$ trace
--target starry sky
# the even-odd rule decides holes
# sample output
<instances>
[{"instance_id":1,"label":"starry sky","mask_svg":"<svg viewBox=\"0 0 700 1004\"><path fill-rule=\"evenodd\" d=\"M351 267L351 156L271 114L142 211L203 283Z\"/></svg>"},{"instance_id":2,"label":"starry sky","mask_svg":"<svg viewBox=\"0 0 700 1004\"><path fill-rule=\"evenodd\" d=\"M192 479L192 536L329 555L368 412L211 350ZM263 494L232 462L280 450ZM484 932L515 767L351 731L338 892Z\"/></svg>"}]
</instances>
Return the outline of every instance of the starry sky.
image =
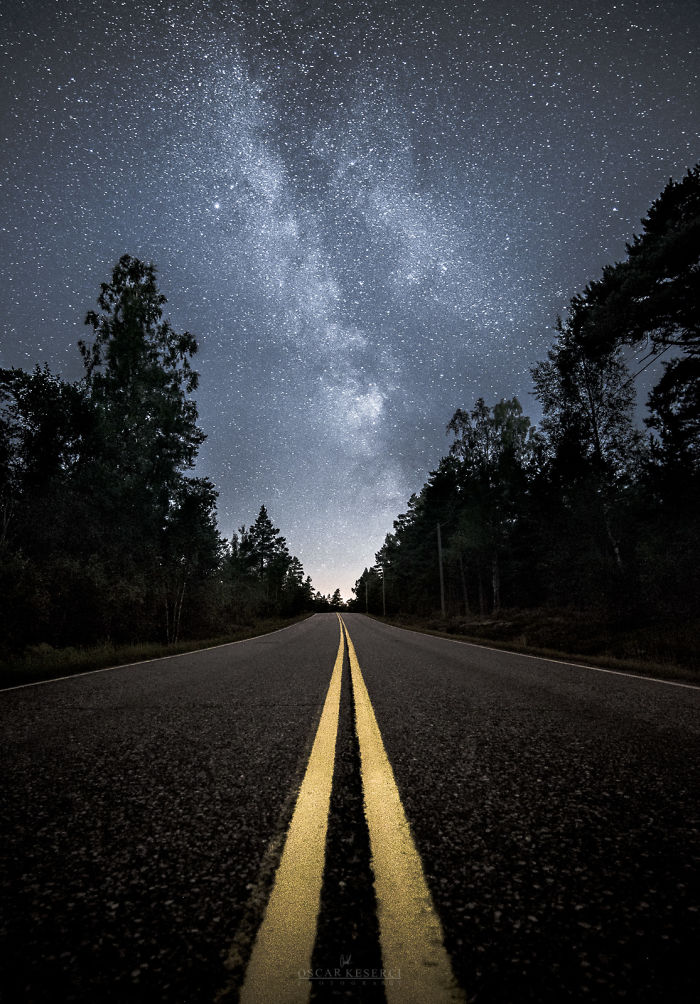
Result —
<instances>
[{"instance_id":1,"label":"starry sky","mask_svg":"<svg viewBox=\"0 0 700 1004\"><path fill-rule=\"evenodd\" d=\"M123 253L156 263L172 326L199 337L199 421L208 436L195 472L211 477L219 490L219 526L225 535L253 520L263 502L318 588L350 595L351 586L449 445L444 429L455 409L516 394L533 421L538 414L528 370L549 348L556 317L603 265L624 257L624 244L666 182L699 161L698 123L700 2L469 0L458 2L355 0L166 0L134 4L129 0L4 0L0 41L4 98L0 105L0 365L30 368L41 362L71 381L83 373L76 342L87 333L82 321Z\"/></svg>"}]
</instances>

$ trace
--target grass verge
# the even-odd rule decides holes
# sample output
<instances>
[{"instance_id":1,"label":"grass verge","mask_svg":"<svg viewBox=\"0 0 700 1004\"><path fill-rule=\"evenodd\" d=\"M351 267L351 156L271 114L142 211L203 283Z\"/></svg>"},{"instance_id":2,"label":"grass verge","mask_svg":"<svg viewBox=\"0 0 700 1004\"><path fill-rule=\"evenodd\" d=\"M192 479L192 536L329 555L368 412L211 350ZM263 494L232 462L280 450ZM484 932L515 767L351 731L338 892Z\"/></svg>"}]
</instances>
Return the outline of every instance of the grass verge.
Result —
<instances>
[{"instance_id":1,"label":"grass verge","mask_svg":"<svg viewBox=\"0 0 700 1004\"><path fill-rule=\"evenodd\" d=\"M312 614L305 613L293 618L278 618L262 620L237 627L228 634L208 639L188 640L169 645L152 643L122 646L105 645L86 648L71 648L55 649L45 644L34 646L19 656L0 661L0 689L72 675L93 670L126 665L199 650L263 635L306 619Z\"/></svg>"},{"instance_id":2,"label":"grass verge","mask_svg":"<svg viewBox=\"0 0 700 1004\"><path fill-rule=\"evenodd\" d=\"M629 624L619 624L603 616L579 611L526 611L501 611L497 617L465 619L461 618L443 619L436 617L421 619L383 618L378 616L374 619L406 629L518 653L618 670L680 682L700 684L700 622Z\"/></svg>"}]
</instances>

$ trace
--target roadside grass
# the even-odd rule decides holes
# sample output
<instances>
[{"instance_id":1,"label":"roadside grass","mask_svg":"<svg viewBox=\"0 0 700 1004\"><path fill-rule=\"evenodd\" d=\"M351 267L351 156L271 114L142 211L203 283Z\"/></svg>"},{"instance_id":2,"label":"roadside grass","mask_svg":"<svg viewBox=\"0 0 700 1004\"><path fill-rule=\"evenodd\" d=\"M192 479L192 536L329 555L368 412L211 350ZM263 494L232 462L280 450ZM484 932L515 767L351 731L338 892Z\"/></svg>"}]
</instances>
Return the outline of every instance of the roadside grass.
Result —
<instances>
[{"instance_id":1,"label":"roadside grass","mask_svg":"<svg viewBox=\"0 0 700 1004\"><path fill-rule=\"evenodd\" d=\"M402 628L520 653L614 669L683 682L700 684L700 621L646 623L639 625L618 623L602 615L574 610L503 610L495 617L449 618L444 620L438 616L422 619L374 618Z\"/></svg>"},{"instance_id":2,"label":"roadside grass","mask_svg":"<svg viewBox=\"0 0 700 1004\"><path fill-rule=\"evenodd\" d=\"M45 643L32 646L16 657L10 657L0 660L0 688L15 686L72 675L93 670L126 665L199 650L263 635L306 619L312 614L306 613L292 618L272 618L234 627L230 633L212 638L195 640L190 639L169 645L153 643L116 646L108 644L86 648L64 648L56 649Z\"/></svg>"}]
</instances>

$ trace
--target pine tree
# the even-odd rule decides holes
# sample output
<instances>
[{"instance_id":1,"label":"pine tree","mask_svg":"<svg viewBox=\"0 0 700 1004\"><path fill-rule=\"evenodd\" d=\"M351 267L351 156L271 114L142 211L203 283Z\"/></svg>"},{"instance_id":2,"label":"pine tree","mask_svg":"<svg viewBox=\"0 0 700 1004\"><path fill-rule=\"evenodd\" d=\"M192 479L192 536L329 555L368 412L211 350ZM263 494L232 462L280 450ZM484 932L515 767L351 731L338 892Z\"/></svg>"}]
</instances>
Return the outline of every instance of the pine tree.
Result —
<instances>
[{"instance_id":1,"label":"pine tree","mask_svg":"<svg viewBox=\"0 0 700 1004\"><path fill-rule=\"evenodd\" d=\"M261 580L264 579L266 570L278 559L289 554L285 539L274 525L268 515L266 508L263 504L254 523L246 531L243 527L240 542L241 552L251 568L255 570Z\"/></svg>"},{"instance_id":2,"label":"pine tree","mask_svg":"<svg viewBox=\"0 0 700 1004\"><path fill-rule=\"evenodd\" d=\"M157 600L164 567L168 566L174 515L182 510L185 498L191 493L184 473L194 464L199 446L205 437L197 425L197 407L190 395L197 388L198 376L190 364L198 345L190 333L177 334L163 315L165 297L158 291L155 267L125 254L114 268L110 282L102 284L98 301L99 311L88 311L85 320L95 337L79 344L85 367L84 388L94 416L75 477L80 501L76 507L84 558L97 554L114 586L108 598L110 630L118 636L130 635L134 624L140 623L144 631L155 631L162 618ZM200 512L206 525L209 519L206 506ZM172 635L172 614L165 634Z\"/></svg>"},{"instance_id":3,"label":"pine tree","mask_svg":"<svg viewBox=\"0 0 700 1004\"><path fill-rule=\"evenodd\" d=\"M190 364L198 346L191 333L176 334L162 315L166 298L157 290L155 268L125 254L114 268L111 282L102 284L98 302L101 312L89 311L84 322L94 330L94 341L79 343L85 366L85 385L98 417L94 432L94 455L99 456L101 471L90 470L91 477L98 476L105 499L114 501L117 511L126 504L142 511L150 506L162 513L167 509L169 495L180 479L182 471L192 466L204 437L197 425L197 407L189 395L197 388L198 376Z\"/></svg>"},{"instance_id":4,"label":"pine tree","mask_svg":"<svg viewBox=\"0 0 700 1004\"><path fill-rule=\"evenodd\" d=\"M642 232L627 245L627 259L604 269L602 279L589 284L582 295L573 299L578 339L590 355L600 352L607 353L618 345L648 342L653 355L674 347L684 354L697 355L700 351L700 165L696 165L680 182L671 179L642 222Z\"/></svg>"},{"instance_id":5,"label":"pine tree","mask_svg":"<svg viewBox=\"0 0 700 1004\"><path fill-rule=\"evenodd\" d=\"M460 543L474 546L479 587L480 609L484 609L483 568L486 559L489 566L493 609L497 611L501 604L501 556L522 500L525 486L525 470L532 445L530 420L522 414L522 407L516 398L501 401L490 409L480 397L470 414L459 408L446 428L456 436L449 452L459 461L458 478L461 505L458 529ZM462 549L458 553L463 566ZM463 595L467 592L464 584Z\"/></svg>"}]
</instances>

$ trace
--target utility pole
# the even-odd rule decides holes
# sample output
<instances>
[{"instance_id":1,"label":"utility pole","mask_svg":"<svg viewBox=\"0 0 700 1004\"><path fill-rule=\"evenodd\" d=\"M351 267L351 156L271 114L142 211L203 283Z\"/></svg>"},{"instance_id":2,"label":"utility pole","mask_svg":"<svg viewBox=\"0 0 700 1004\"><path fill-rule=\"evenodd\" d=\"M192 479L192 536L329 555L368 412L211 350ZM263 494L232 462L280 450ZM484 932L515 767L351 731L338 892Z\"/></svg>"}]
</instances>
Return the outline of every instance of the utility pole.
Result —
<instances>
[{"instance_id":1,"label":"utility pole","mask_svg":"<svg viewBox=\"0 0 700 1004\"><path fill-rule=\"evenodd\" d=\"M386 608L385 585L385 565L383 561L382 566L382 598L383 612L383 616L386 617Z\"/></svg>"},{"instance_id":2,"label":"utility pole","mask_svg":"<svg viewBox=\"0 0 700 1004\"><path fill-rule=\"evenodd\" d=\"M441 609L442 619L446 618L444 584L443 565L441 535L441 529L439 521L437 524L437 543L438 551L439 573L440 583Z\"/></svg>"},{"instance_id":3,"label":"utility pole","mask_svg":"<svg viewBox=\"0 0 700 1004\"><path fill-rule=\"evenodd\" d=\"M365 593L366 609L366 613L368 613L368 576L366 576L365 581Z\"/></svg>"}]
</instances>

